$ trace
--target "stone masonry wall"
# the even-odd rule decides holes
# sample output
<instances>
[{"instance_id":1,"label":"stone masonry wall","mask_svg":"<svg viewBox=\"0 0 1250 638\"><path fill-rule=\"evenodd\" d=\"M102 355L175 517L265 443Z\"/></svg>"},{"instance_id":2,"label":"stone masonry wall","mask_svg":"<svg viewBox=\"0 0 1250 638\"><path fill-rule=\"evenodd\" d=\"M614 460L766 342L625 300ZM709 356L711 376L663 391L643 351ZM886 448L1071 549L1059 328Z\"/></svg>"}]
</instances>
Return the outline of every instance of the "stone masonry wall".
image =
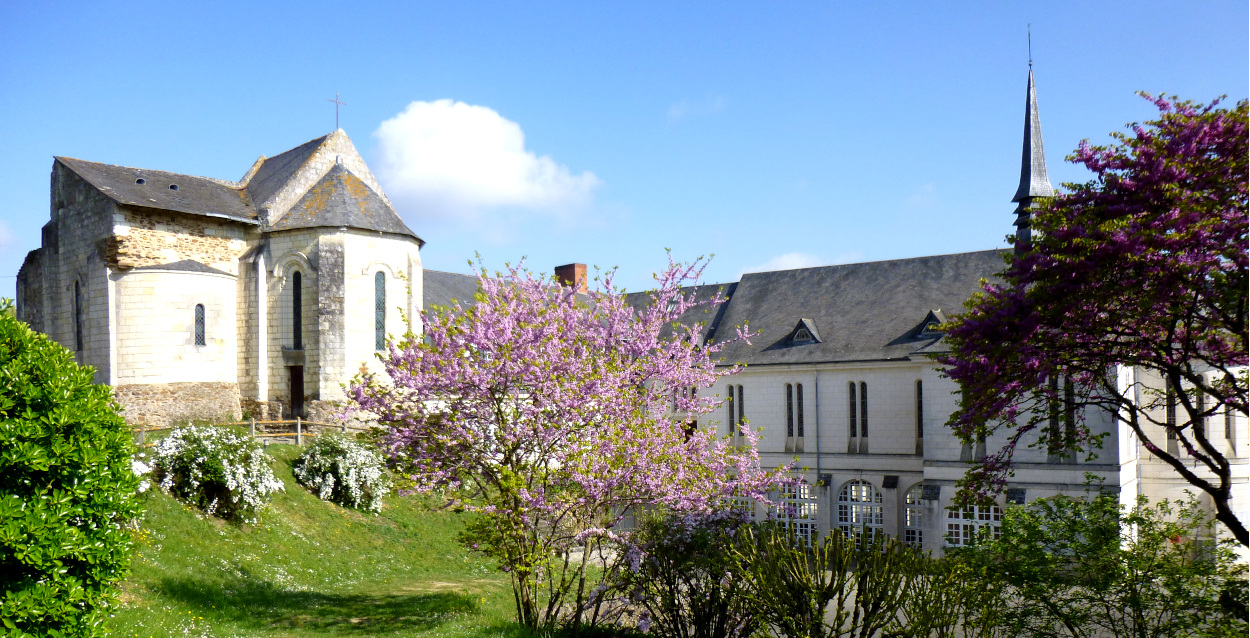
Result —
<instances>
[{"instance_id":1,"label":"stone masonry wall","mask_svg":"<svg viewBox=\"0 0 1250 638\"><path fill-rule=\"evenodd\" d=\"M123 415L128 424L154 427L169 426L192 421L235 421L241 418L241 407L237 383L200 383L134 384L117 386L114 391L116 399L124 406Z\"/></svg>"},{"instance_id":2,"label":"stone masonry wall","mask_svg":"<svg viewBox=\"0 0 1250 638\"><path fill-rule=\"evenodd\" d=\"M249 229L245 224L215 218L140 210L118 206L112 218L113 225L112 234L105 246L105 258L109 265L122 270L143 266L156 265L191 259L231 274L238 274L238 259L247 250Z\"/></svg>"}]
</instances>

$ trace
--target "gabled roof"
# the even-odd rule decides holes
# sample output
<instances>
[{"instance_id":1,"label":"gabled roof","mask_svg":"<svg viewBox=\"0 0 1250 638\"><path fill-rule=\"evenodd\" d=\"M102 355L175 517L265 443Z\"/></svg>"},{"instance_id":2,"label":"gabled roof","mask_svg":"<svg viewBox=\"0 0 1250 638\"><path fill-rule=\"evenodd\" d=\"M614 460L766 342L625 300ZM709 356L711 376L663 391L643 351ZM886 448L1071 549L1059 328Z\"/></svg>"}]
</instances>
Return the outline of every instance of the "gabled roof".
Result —
<instances>
[{"instance_id":1,"label":"gabled roof","mask_svg":"<svg viewBox=\"0 0 1250 638\"><path fill-rule=\"evenodd\" d=\"M992 279L1005 268L1002 250L987 251L771 272L744 274L728 303L718 332L728 337L733 327L745 324L755 334L750 343L729 343L721 353L724 363L768 364L903 360L923 350L932 353L941 335L913 334L919 320L935 309L958 309L977 290L981 279ZM821 341L793 347L789 341L800 319L810 318L819 323Z\"/></svg>"},{"instance_id":2,"label":"gabled roof","mask_svg":"<svg viewBox=\"0 0 1250 638\"><path fill-rule=\"evenodd\" d=\"M270 200L313 155L330 135L317 138L270 158L262 158L259 165L246 181L246 187L252 199L259 206Z\"/></svg>"},{"instance_id":3,"label":"gabled roof","mask_svg":"<svg viewBox=\"0 0 1250 638\"><path fill-rule=\"evenodd\" d=\"M727 303L725 301L716 305L704 305L687 309L677 320L678 324L688 326L701 325L699 336L703 342L715 337L721 326ZM736 282L725 284L706 284L681 288L683 295L691 296L694 303L706 302L714 298L718 292L726 301L733 296L738 285ZM641 313L651 302L651 291L625 294L626 303ZM660 333L666 337L672 334L671 327L665 327Z\"/></svg>"},{"instance_id":4,"label":"gabled roof","mask_svg":"<svg viewBox=\"0 0 1250 638\"><path fill-rule=\"evenodd\" d=\"M327 227L346 227L398 234L413 237L420 243L425 243L406 226L390 204L358 177L341 164L336 164L295 203L271 228L276 231L298 228Z\"/></svg>"},{"instance_id":5,"label":"gabled roof","mask_svg":"<svg viewBox=\"0 0 1250 638\"><path fill-rule=\"evenodd\" d=\"M815 325L814 320L806 318L801 318L788 335L787 340L793 345L801 345L811 343L817 343L821 341L819 333ZM805 338L800 338L801 334ZM805 335L802 334L806 331Z\"/></svg>"},{"instance_id":6,"label":"gabled roof","mask_svg":"<svg viewBox=\"0 0 1250 638\"><path fill-rule=\"evenodd\" d=\"M478 290L479 282L478 276L430 270L424 270L422 284L423 308L428 312L433 306L451 307L453 299L459 301L464 308L475 304L475 295Z\"/></svg>"},{"instance_id":7,"label":"gabled roof","mask_svg":"<svg viewBox=\"0 0 1250 638\"><path fill-rule=\"evenodd\" d=\"M223 218L253 224L257 224L257 216L246 193L239 185L212 179L154 170L111 165L65 157L54 157L56 161L89 183L109 198L121 204Z\"/></svg>"}]
</instances>

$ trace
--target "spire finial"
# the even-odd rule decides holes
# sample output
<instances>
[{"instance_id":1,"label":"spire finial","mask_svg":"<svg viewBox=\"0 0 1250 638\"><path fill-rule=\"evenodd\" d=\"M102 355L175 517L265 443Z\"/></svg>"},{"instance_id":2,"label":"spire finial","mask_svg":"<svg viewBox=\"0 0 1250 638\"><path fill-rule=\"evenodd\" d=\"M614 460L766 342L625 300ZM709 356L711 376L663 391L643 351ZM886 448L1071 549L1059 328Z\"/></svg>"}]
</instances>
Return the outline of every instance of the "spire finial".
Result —
<instances>
[{"instance_id":1,"label":"spire finial","mask_svg":"<svg viewBox=\"0 0 1250 638\"><path fill-rule=\"evenodd\" d=\"M1028 23L1027 27L1028 41L1028 64L1031 70L1033 63L1031 52L1031 23Z\"/></svg>"}]
</instances>

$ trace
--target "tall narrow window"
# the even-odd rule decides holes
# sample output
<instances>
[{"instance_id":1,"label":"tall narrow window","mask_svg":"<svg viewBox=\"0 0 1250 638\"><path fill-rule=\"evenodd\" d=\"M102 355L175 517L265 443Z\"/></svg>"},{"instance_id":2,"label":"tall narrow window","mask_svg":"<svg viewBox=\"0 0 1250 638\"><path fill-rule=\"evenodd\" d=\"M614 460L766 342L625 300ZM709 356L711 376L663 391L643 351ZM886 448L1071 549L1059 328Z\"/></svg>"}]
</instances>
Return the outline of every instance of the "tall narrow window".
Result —
<instances>
[{"instance_id":1,"label":"tall narrow window","mask_svg":"<svg viewBox=\"0 0 1250 638\"><path fill-rule=\"evenodd\" d=\"M1064 379L1064 441L1065 449L1071 450L1067 453L1066 459L1070 462L1075 462L1075 451L1071 451L1076 439L1076 418L1075 389L1070 377Z\"/></svg>"},{"instance_id":2,"label":"tall narrow window","mask_svg":"<svg viewBox=\"0 0 1250 638\"><path fill-rule=\"evenodd\" d=\"M729 436L735 434L735 428L736 418L734 400L734 386L731 384L727 386L727 394L726 403L728 414L727 422L728 432Z\"/></svg>"},{"instance_id":3,"label":"tall narrow window","mask_svg":"<svg viewBox=\"0 0 1250 638\"><path fill-rule=\"evenodd\" d=\"M786 435L789 439L795 436L794 423L793 388L791 384L785 384L786 406Z\"/></svg>"},{"instance_id":4,"label":"tall narrow window","mask_svg":"<svg viewBox=\"0 0 1250 638\"><path fill-rule=\"evenodd\" d=\"M745 411L744 409L745 405L742 385L737 385L737 415L738 419L737 424L737 436L743 436L743 427L745 423Z\"/></svg>"},{"instance_id":5,"label":"tall narrow window","mask_svg":"<svg viewBox=\"0 0 1250 638\"><path fill-rule=\"evenodd\" d=\"M82 308L83 302L79 280L74 282L74 316L75 338L76 351L82 351L84 348L83 341L83 310Z\"/></svg>"},{"instance_id":6,"label":"tall narrow window","mask_svg":"<svg viewBox=\"0 0 1250 638\"><path fill-rule=\"evenodd\" d=\"M860 431L861 437L867 438L869 434L868 423L868 404L867 387L866 382L860 382Z\"/></svg>"},{"instance_id":7,"label":"tall narrow window","mask_svg":"<svg viewBox=\"0 0 1250 638\"><path fill-rule=\"evenodd\" d=\"M924 434L924 425L923 394L922 381L918 379L915 383L916 426L916 438L923 438Z\"/></svg>"},{"instance_id":8,"label":"tall narrow window","mask_svg":"<svg viewBox=\"0 0 1250 638\"><path fill-rule=\"evenodd\" d=\"M783 484L777 494L778 505L774 509L776 520L783 529L794 533L796 540L809 547L819 536L817 527L818 521L818 501L812 493L810 486L805 482Z\"/></svg>"},{"instance_id":9,"label":"tall narrow window","mask_svg":"<svg viewBox=\"0 0 1250 638\"><path fill-rule=\"evenodd\" d=\"M383 350L385 347L386 321L386 300L385 275L381 270L375 274L375 350Z\"/></svg>"},{"instance_id":10,"label":"tall narrow window","mask_svg":"<svg viewBox=\"0 0 1250 638\"><path fill-rule=\"evenodd\" d=\"M1170 380L1166 382L1165 399L1166 403L1165 410L1165 422L1168 427L1167 436L1168 440L1176 440L1177 412L1177 400L1175 388Z\"/></svg>"},{"instance_id":11,"label":"tall narrow window","mask_svg":"<svg viewBox=\"0 0 1250 638\"><path fill-rule=\"evenodd\" d=\"M303 349L302 330L302 275L298 270L292 274L292 335L293 349L299 350Z\"/></svg>"},{"instance_id":12,"label":"tall narrow window","mask_svg":"<svg viewBox=\"0 0 1250 638\"><path fill-rule=\"evenodd\" d=\"M857 392L855 382L850 382L848 387L849 391L848 416L849 424L849 434L851 438L858 437L857 420Z\"/></svg>"},{"instance_id":13,"label":"tall narrow window","mask_svg":"<svg viewBox=\"0 0 1250 638\"><path fill-rule=\"evenodd\" d=\"M804 431L804 413L803 392L803 388L802 384L796 384L795 390L796 394L797 410L797 419L796 436L802 438L805 436Z\"/></svg>"},{"instance_id":14,"label":"tall narrow window","mask_svg":"<svg viewBox=\"0 0 1250 638\"><path fill-rule=\"evenodd\" d=\"M1233 440L1234 417L1232 405L1226 403L1224 413L1224 438L1227 440Z\"/></svg>"},{"instance_id":15,"label":"tall narrow window","mask_svg":"<svg viewBox=\"0 0 1250 638\"><path fill-rule=\"evenodd\" d=\"M905 493L904 528L904 541L908 546L919 548L923 547L923 512L921 498L923 491L923 483L914 486Z\"/></svg>"},{"instance_id":16,"label":"tall narrow window","mask_svg":"<svg viewBox=\"0 0 1250 638\"><path fill-rule=\"evenodd\" d=\"M1199 390L1196 393L1196 407L1199 415L1195 424L1197 429L1203 437L1206 437L1206 418L1205 413L1206 409L1205 404L1205 394Z\"/></svg>"},{"instance_id":17,"label":"tall narrow window","mask_svg":"<svg viewBox=\"0 0 1250 638\"><path fill-rule=\"evenodd\" d=\"M197 304L194 309L194 340L196 346L206 346L205 316L205 309L203 304Z\"/></svg>"}]
</instances>

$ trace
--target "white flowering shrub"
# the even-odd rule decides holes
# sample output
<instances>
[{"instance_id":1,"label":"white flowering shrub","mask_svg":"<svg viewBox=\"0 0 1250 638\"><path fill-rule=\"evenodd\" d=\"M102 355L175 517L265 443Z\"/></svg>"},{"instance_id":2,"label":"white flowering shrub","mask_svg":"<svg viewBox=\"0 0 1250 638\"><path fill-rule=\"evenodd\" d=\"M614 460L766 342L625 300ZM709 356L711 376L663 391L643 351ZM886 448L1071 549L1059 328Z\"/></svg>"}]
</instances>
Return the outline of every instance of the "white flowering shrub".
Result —
<instances>
[{"instance_id":1,"label":"white flowering shrub","mask_svg":"<svg viewBox=\"0 0 1250 638\"><path fill-rule=\"evenodd\" d=\"M373 447L336 433L325 433L318 437L293 464L295 478L301 484L317 493L318 498L344 506L376 512L380 510L382 497L389 492L390 481L385 471L383 458Z\"/></svg>"},{"instance_id":2,"label":"white flowering shrub","mask_svg":"<svg viewBox=\"0 0 1250 638\"><path fill-rule=\"evenodd\" d=\"M156 480L161 489L184 501L202 508L209 513L228 520L255 521L257 511L267 503L271 494L284 488L270 467L272 460L257 442L246 435L227 428L207 426L186 426L174 430L153 448L153 462Z\"/></svg>"}]
</instances>

